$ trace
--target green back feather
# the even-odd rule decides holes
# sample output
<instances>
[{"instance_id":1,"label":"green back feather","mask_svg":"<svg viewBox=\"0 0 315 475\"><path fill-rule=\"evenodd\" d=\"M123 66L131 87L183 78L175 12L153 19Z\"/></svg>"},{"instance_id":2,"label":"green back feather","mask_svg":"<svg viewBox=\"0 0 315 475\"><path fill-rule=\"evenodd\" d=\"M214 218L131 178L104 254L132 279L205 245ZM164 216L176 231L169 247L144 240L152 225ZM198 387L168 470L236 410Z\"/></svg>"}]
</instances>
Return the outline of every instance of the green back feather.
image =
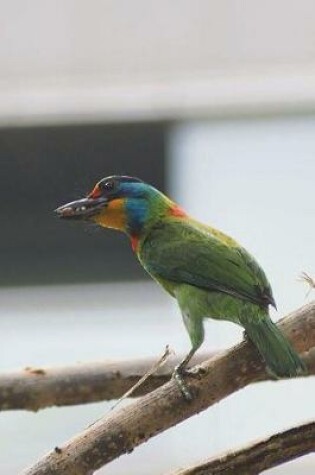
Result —
<instances>
[{"instance_id":1,"label":"green back feather","mask_svg":"<svg viewBox=\"0 0 315 475\"><path fill-rule=\"evenodd\" d=\"M222 233L187 218L178 218L166 217L154 225L140 243L139 254L140 261L147 271L159 282L172 283L186 283L203 289L220 291L252 302L266 308L270 304L274 304L271 288L263 271L251 255L233 240Z\"/></svg>"}]
</instances>

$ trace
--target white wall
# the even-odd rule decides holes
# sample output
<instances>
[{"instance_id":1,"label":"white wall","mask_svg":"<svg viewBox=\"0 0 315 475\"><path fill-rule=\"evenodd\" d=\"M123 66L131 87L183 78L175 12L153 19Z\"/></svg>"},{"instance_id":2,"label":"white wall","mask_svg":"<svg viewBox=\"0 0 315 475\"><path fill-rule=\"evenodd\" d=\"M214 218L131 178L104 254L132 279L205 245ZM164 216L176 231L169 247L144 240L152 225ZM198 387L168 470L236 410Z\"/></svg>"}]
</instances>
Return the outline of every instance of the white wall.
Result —
<instances>
[{"instance_id":1,"label":"white wall","mask_svg":"<svg viewBox=\"0 0 315 475\"><path fill-rule=\"evenodd\" d=\"M228 0L178 0L157 2L145 0L94 0L90 2L82 0L30 0L26 2L15 0L0 0L0 125L82 120L124 120L190 117L262 109L315 109L315 31L314 26L315 4L310 0L252 0L248 1Z\"/></svg>"},{"instance_id":2,"label":"white wall","mask_svg":"<svg viewBox=\"0 0 315 475\"><path fill-rule=\"evenodd\" d=\"M0 78L18 81L41 77L58 78L69 75L80 75L85 76L103 74L105 78L119 78L124 81L133 76L164 76L196 73L213 69L248 67L266 64L291 63L307 63L315 61L314 24L315 4L310 0L264 0L237 1L231 0L198 0L194 2L188 0L162 1L157 2L144 0L95 0L88 2L81 0L30 0L24 3L17 0L1 0L0 45Z\"/></svg>"}]
</instances>

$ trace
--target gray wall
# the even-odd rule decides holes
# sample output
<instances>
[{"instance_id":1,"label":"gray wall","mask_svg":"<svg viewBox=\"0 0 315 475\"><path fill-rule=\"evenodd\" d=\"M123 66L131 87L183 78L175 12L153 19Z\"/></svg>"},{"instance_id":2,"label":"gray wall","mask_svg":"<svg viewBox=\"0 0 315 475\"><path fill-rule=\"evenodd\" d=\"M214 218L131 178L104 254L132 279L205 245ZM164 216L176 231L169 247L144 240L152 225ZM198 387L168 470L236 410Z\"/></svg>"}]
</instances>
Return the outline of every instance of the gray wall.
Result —
<instances>
[{"instance_id":1,"label":"gray wall","mask_svg":"<svg viewBox=\"0 0 315 475\"><path fill-rule=\"evenodd\" d=\"M79 126L0 129L0 149L1 171L0 204L1 213L0 254L1 262L0 281L2 285L64 282L95 281L141 277L146 276L133 256L126 238L121 234L103 230L98 227L82 223L71 223L58 220L53 212L56 207L66 202L85 196L100 178L113 174L126 174L138 176L160 188L164 189L165 139L165 127L161 124L116 125L112 126Z\"/></svg>"}]
</instances>

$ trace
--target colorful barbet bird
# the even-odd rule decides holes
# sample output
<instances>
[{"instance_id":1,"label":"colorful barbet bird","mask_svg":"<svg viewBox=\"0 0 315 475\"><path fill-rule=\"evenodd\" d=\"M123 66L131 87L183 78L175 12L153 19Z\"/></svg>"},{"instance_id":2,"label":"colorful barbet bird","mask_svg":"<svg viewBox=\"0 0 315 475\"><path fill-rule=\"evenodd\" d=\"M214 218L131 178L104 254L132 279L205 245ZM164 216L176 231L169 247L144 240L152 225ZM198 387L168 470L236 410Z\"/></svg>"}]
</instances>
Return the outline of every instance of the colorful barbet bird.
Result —
<instances>
[{"instance_id":1,"label":"colorful barbet bird","mask_svg":"<svg viewBox=\"0 0 315 475\"><path fill-rule=\"evenodd\" d=\"M264 272L254 258L233 239L216 229L192 219L183 209L154 187L137 178L126 176L110 176L99 181L87 197L61 206L55 211L59 217L74 220L86 220L107 228L112 228L124 232L129 236L133 250L144 269L178 302L191 342L191 349L176 369L176 375L179 382L187 364L204 340L203 318L210 318L230 321L244 327L247 336L256 347L271 374L277 378L292 377L305 373L305 366L292 346L271 319L268 312L269 305L275 306L271 288Z\"/></svg>"}]
</instances>

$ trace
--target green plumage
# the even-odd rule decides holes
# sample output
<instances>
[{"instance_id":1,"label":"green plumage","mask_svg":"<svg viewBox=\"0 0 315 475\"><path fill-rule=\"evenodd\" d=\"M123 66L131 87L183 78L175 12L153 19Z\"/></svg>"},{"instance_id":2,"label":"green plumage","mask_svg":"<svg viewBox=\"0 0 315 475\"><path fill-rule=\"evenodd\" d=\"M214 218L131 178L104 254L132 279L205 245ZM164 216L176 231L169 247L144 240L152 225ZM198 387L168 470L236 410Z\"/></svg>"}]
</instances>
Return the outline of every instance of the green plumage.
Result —
<instances>
[{"instance_id":1,"label":"green plumage","mask_svg":"<svg viewBox=\"0 0 315 475\"><path fill-rule=\"evenodd\" d=\"M268 304L274 304L271 288L263 271L251 255L232 239L220 232L186 217L181 218L170 216L158 220L148 231L140 242L138 253L139 260L148 273L164 287L178 301L186 328L190 336L192 346L192 350L185 360L185 365L204 340L203 319L207 317L231 321L244 327L247 335L255 345L272 373L278 377L288 377L303 373L305 369L303 364L291 345L269 317Z\"/></svg>"},{"instance_id":2,"label":"green plumage","mask_svg":"<svg viewBox=\"0 0 315 475\"><path fill-rule=\"evenodd\" d=\"M215 236L212 229L205 226L197 225L192 221L169 217L152 227L149 234L142 244L139 256L140 260L148 272L154 277L160 277L174 283L186 283L206 290L222 292L264 306L274 302L270 286L263 271L249 254L228 237Z\"/></svg>"}]
</instances>

